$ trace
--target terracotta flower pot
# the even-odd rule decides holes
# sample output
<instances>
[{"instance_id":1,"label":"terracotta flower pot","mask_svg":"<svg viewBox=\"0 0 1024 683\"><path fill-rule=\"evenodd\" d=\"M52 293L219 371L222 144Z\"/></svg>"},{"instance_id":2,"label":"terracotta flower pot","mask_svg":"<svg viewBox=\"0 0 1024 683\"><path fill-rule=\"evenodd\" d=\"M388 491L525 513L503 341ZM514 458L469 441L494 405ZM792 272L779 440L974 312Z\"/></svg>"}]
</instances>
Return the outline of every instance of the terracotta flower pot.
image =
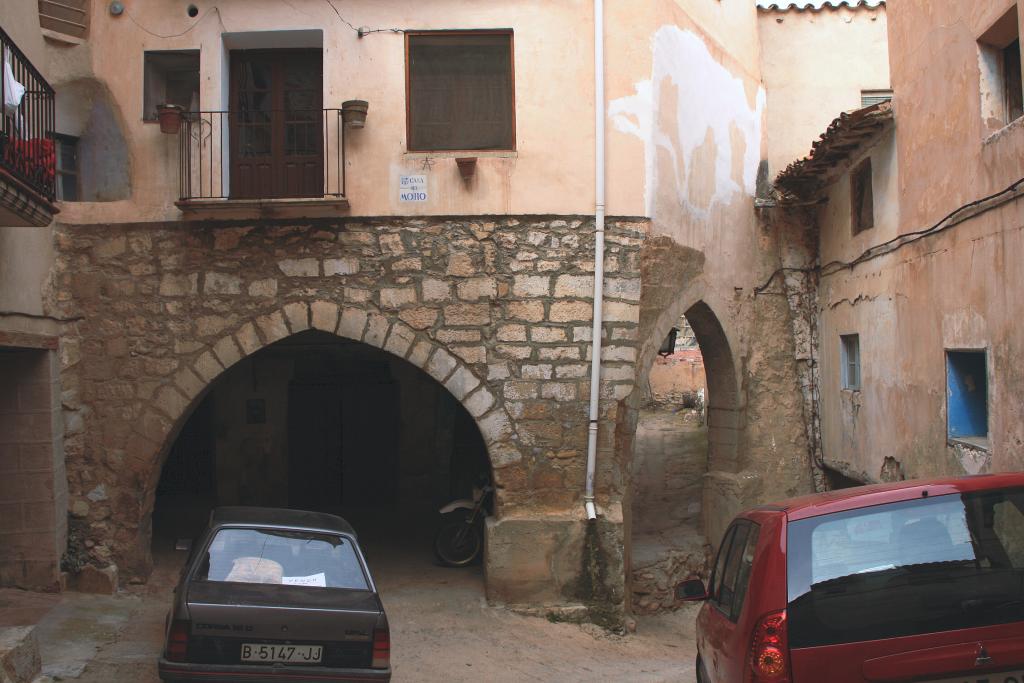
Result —
<instances>
[{"instance_id":1,"label":"terracotta flower pot","mask_svg":"<svg viewBox=\"0 0 1024 683\"><path fill-rule=\"evenodd\" d=\"M167 104L161 104L157 106L157 114L161 132L167 134L177 134L180 129L184 109L181 105Z\"/></svg>"},{"instance_id":2,"label":"terracotta flower pot","mask_svg":"<svg viewBox=\"0 0 1024 683\"><path fill-rule=\"evenodd\" d=\"M352 128L360 128L364 127L368 109L368 102L363 100L350 100L342 103L341 112L344 123Z\"/></svg>"}]
</instances>

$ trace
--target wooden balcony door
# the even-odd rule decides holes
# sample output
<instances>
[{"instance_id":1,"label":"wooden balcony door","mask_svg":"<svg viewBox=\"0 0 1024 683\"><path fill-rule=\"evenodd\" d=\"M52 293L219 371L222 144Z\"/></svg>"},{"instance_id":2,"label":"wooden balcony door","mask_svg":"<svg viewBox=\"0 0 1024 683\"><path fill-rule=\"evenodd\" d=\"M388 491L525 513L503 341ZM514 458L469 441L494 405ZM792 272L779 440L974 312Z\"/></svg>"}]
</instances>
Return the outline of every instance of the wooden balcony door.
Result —
<instances>
[{"instance_id":1,"label":"wooden balcony door","mask_svg":"<svg viewBox=\"0 0 1024 683\"><path fill-rule=\"evenodd\" d=\"M322 50L236 50L231 52L231 154L230 196L237 199L322 197L324 192L324 118L322 110Z\"/></svg>"}]
</instances>

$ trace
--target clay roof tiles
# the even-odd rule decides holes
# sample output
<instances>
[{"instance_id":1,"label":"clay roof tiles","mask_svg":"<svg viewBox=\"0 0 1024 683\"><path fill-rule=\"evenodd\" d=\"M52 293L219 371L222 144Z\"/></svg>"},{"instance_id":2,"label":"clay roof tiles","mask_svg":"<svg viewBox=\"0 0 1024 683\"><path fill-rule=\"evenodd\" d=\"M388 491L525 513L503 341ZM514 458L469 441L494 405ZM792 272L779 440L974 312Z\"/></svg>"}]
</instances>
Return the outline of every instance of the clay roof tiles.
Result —
<instances>
[{"instance_id":1,"label":"clay roof tiles","mask_svg":"<svg viewBox=\"0 0 1024 683\"><path fill-rule=\"evenodd\" d=\"M781 2L777 2L770 0L757 0L757 7L762 10L783 12L793 10L801 12L806 11L819 12L825 9L837 9L844 6L853 9L865 7L873 9L886 4L886 0L809 0Z\"/></svg>"},{"instance_id":2,"label":"clay roof tiles","mask_svg":"<svg viewBox=\"0 0 1024 683\"><path fill-rule=\"evenodd\" d=\"M808 156L792 163L777 176L774 185L781 202L805 200L811 198L845 168L845 163L892 125L893 113L891 102L886 101L849 112L844 112L832 122L818 140L814 142Z\"/></svg>"}]
</instances>

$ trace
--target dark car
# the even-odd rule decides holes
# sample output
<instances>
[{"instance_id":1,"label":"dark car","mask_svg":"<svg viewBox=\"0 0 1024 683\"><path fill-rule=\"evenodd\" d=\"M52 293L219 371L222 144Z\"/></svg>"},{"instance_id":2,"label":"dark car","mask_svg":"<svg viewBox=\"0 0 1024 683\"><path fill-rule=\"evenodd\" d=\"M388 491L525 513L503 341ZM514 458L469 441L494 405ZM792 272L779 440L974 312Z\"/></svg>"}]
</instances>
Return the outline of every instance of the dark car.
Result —
<instances>
[{"instance_id":1,"label":"dark car","mask_svg":"<svg viewBox=\"0 0 1024 683\"><path fill-rule=\"evenodd\" d=\"M724 534L707 590L698 579L678 586L678 598L705 601L697 620L697 676L702 683L1024 683L1024 472L867 486L824 493L751 509L738 515Z\"/></svg>"},{"instance_id":2,"label":"dark car","mask_svg":"<svg viewBox=\"0 0 1024 683\"><path fill-rule=\"evenodd\" d=\"M339 517L320 513L270 508L222 507L211 513L209 526L195 545L181 576L168 622L165 650L157 665L162 681L318 681L390 681L390 635L386 615L351 526Z\"/></svg>"}]
</instances>

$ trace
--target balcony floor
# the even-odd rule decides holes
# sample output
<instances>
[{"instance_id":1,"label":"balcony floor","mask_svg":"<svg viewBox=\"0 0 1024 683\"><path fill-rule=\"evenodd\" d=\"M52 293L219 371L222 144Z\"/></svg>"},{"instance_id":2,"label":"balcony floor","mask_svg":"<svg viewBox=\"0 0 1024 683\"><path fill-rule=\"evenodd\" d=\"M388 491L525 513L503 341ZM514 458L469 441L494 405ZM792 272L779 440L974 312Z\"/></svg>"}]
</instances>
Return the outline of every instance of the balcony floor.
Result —
<instances>
[{"instance_id":1,"label":"balcony floor","mask_svg":"<svg viewBox=\"0 0 1024 683\"><path fill-rule=\"evenodd\" d=\"M175 203L184 215L185 220L248 220L273 219L330 218L345 214L349 208L349 202L346 197L331 197L317 198L232 199L199 199L181 200Z\"/></svg>"}]
</instances>

